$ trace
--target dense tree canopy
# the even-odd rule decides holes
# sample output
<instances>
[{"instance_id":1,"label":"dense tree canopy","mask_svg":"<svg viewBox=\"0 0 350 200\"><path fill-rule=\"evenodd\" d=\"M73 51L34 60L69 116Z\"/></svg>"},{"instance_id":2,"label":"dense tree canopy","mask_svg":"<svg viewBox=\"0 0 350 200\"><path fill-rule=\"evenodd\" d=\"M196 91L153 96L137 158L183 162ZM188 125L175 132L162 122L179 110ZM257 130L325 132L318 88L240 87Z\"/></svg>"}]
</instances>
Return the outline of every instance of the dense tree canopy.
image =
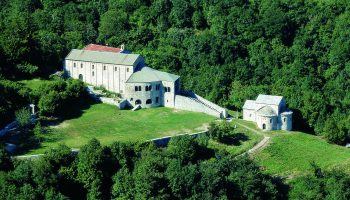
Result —
<instances>
[{"instance_id":1,"label":"dense tree canopy","mask_svg":"<svg viewBox=\"0 0 350 200\"><path fill-rule=\"evenodd\" d=\"M330 141L341 144L349 140L350 84L349 80L350 68L350 36L348 30L350 26L350 16L349 3L345 1L323 1L281 0L275 1L263 0L257 1L235 0L214 1L208 0L134 0L130 1L120 0L103 1L99 0L87 1L59 0L17 0L13 1L1 1L0 12L0 73L9 80L35 76L43 76L56 70L61 70L64 58L72 48L80 48L89 43L98 43L118 46L124 43L127 48L144 56L148 65L152 67L176 73L182 75L182 85L184 89L190 89L207 98L231 109L240 109L245 99L257 97L258 92L285 96L290 108L294 109L295 127L313 131L318 134L326 136ZM1 104L0 115L8 106ZM56 93L50 93L49 98L55 98Z\"/></svg>"}]
</instances>

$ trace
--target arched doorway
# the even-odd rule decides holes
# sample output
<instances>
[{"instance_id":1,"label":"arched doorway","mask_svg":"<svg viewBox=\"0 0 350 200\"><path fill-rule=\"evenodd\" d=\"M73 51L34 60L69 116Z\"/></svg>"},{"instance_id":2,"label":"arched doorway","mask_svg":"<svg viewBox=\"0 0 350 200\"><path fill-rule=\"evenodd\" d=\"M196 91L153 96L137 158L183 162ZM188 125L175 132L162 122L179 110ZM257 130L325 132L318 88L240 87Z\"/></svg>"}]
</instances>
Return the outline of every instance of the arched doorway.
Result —
<instances>
[{"instance_id":1,"label":"arched doorway","mask_svg":"<svg viewBox=\"0 0 350 200\"><path fill-rule=\"evenodd\" d=\"M78 74L80 75L78 76L79 80L83 81L83 75L82 74Z\"/></svg>"},{"instance_id":2,"label":"arched doorway","mask_svg":"<svg viewBox=\"0 0 350 200\"><path fill-rule=\"evenodd\" d=\"M135 101L135 105L141 104L142 103L140 99L138 99Z\"/></svg>"},{"instance_id":3,"label":"arched doorway","mask_svg":"<svg viewBox=\"0 0 350 200\"><path fill-rule=\"evenodd\" d=\"M262 124L264 125L262 126L265 131L266 128L266 124Z\"/></svg>"}]
</instances>

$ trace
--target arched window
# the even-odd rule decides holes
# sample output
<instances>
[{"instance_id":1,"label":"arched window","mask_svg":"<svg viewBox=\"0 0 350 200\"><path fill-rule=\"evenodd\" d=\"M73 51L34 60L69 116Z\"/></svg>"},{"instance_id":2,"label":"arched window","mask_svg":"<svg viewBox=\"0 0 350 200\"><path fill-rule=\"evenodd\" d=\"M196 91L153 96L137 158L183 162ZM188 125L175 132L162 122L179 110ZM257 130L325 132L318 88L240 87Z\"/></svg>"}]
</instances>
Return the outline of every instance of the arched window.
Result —
<instances>
[{"instance_id":1,"label":"arched window","mask_svg":"<svg viewBox=\"0 0 350 200\"><path fill-rule=\"evenodd\" d=\"M92 74L93 77L95 75L93 71Z\"/></svg>"},{"instance_id":2,"label":"arched window","mask_svg":"<svg viewBox=\"0 0 350 200\"><path fill-rule=\"evenodd\" d=\"M140 99L138 99L135 101L135 105L141 104L142 103Z\"/></svg>"},{"instance_id":3,"label":"arched window","mask_svg":"<svg viewBox=\"0 0 350 200\"><path fill-rule=\"evenodd\" d=\"M80 75L78 76L79 80L83 81L83 75L82 74L78 74Z\"/></svg>"},{"instance_id":4,"label":"arched window","mask_svg":"<svg viewBox=\"0 0 350 200\"><path fill-rule=\"evenodd\" d=\"M138 86L138 90L141 91L142 91L141 88L141 86Z\"/></svg>"},{"instance_id":5,"label":"arched window","mask_svg":"<svg viewBox=\"0 0 350 200\"><path fill-rule=\"evenodd\" d=\"M171 92L171 90L169 86L168 88L168 92Z\"/></svg>"},{"instance_id":6,"label":"arched window","mask_svg":"<svg viewBox=\"0 0 350 200\"><path fill-rule=\"evenodd\" d=\"M103 70L106 70L106 66L103 66Z\"/></svg>"},{"instance_id":7,"label":"arched window","mask_svg":"<svg viewBox=\"0 0 350 200\"><path fill-rule=\"evenodd\" d=\"M138 91L138 86L135 86L135 91Z\"/></svg>"},{"instance_id":8,"label":"arched window","mask_svg":"<svg viewBox=\"0 0 350 200\"><path fill-rule=\"evenodd\" d=\"M272 123L272 119L270 119L270 123Z\"/></svg>"},{"instance_id":9,"label":"arched window","mask_svg":"<svg viewBox=\"0 0 350 200\"><path fill-rule=\"evenodd\" d=\"M117 67L115 67L115 71L117 71Z\"/></svg>"},{"instance_id":10,"label":"arched window","mask_svg":"<svg viewBox=\"0 0 350 200\"><path fill-rule=\"evenodd\" d=\"M81 64L81 68L83 68L83 64Z\"/></svg>"},{"instance_id":11,"label":"arched window","mask_svg":"<svg viewBox=\"0 0 350 200\"><path fill-rule=\"evenodd\" d=\"M151 99L147 99L146 102L146 104L152 104L152 100Z\"/></svg>"},{"instance_id":12,"label":"arched window","mask_svg":"<svg viewBox=\"0 0 350 200\"><path fill-rule=\"evenodd\" d=\"M152 89L152 85L149 86L149 91L153 90Z\"/></svg>"},{"instance_id":13,"label":"arched window","mask_svg":"<svg viewBox=\"0 0 350 200\"><path fill-rule=\"evenodd\" d=\"M74 62L73 67L76 68L76 63L75 64Z\"/></svg>"},{"instance_id":14,"label":"arched window","mask_svg":"<svg viewBox=\"0 0 350 200\"><path fill-rule=\"evenodd\" d=\"M145 86L145 91L148 91L149 88L147 87L149 86Z\"/></svg>"},{"instance_id":15,"label":"arched window","mask_svg":"<svg viewBox=\"0 0 350 200\"><path fill-rule=\"evenodd\" d=\"M168 87L164 87L166 93L167 91L168 93L167 88Z\"/></svg>"},{"instance_id":16,"label":"arched window","mask_svg":"<svg viewBox=\"0 0 350 200\"><path fill-rule=\"evenodd\" d=\"M283 118L283 121L286 122L286 118Z\"/></svg>"},{"instance_id":17,"label":"arched window","mask_svg":"<svg viewBox=\"0 0 350 200\"><path fill-rule=\"evenodd\" d=\"M94 69L94 65L92 65L92 69Z\"/></svg>"}]
</instances>

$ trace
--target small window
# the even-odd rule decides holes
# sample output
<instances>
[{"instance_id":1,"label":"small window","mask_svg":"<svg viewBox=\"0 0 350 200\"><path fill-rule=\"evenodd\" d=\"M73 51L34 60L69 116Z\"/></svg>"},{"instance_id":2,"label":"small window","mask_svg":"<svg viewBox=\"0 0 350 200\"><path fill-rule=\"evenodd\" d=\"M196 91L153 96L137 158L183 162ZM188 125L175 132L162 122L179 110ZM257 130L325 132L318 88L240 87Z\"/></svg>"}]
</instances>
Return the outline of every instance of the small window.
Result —
<instances>
[{"instance_id":1,"label":"small window","mask_svg":"<svg viewBox=\"0 0 350 200\"><path fill-rule=\"evenodd\" d=\"M76 68L76 63L73 64L74 68Z\"/></svg>"},{"instance_id":2,"label":"small window","mask_svg":"<svg viewBox=\"0 0 350 200\"><path fill-rule=\"evenodd\" d=\"M150 85L148 89L149 89L150 92L152 89L152 85Z\"/></svg>"},{"instance_id":3,"label":"small window","mask_svg":"<svg viewBox=\"0 0 350 200\"><path fill-rule=\"evenodd\" d=\"M135 86L135 91L138 91L138 86Z\"/></svg>"},{"instance_id":4,"label":"small window","mask_svg":"<svg viewBox=\"0 0 350 200\"><path fill-rule=\"evenodd\" d=\"M95 75L93 71L92 74L93 77Z\"/></svg>"},{"instance_id":5,"label":"small window","mask_svg":"<svg viewBox=\"0 0 350 200\"><path fill-rule=\"evenodd\" d=\"M103 66L103 70L106 70L106 66Z\"/></svg>"},{"instance_id":6,"label":"small window","mask_svg":"<svg viewBox=\"0 0 350 200\"><path fill-rule=\"evenodd\" d=\"M147 99L146 102L146 104L152 104L152 100L151 99Z\"/></svg>"},{"instance_id":7,"label":"small window","mask_svg":"<svg viewBox=\"0 0 350 200\"><path fill-rule=\"evenodd\" d=\"M156 97L156 103L159 103L159 97Z\"/></svg>"},{"instance_id":8,"label":"small window","mask_svg":"<svg viewBox=\"0 0 350 200\"><path fill-rule=\"evenodd\" d=\"M117 67L115 67L115 71L117 71Z\"/></svg>"},{"instance_id":9,"label":"small window","mask_svg":"<svg viewBox=\"0 0 350 200\"><path fill-rule=\"evenodd\" d=\"M270 119L270 123L272 123L272 119Z\"/></svg>"},{"instance_id":10,"label":"small window","mask_svg":"<svg viewBox=\"0 0 350 200\"><path fill-rule=\"evenodd\" d=\"M165 89L165 92L169 92L167 91L167 87L163 88Z\"/></svg>"},{"instance_id":11,"label":"small window","mask_svg":"<svg viewBox=\"0 0 350 200\"><path fill-rule=\"evenodd\" d=\"M130 98L130 101L133 101L133 98Z\"/></svg>"},{"instance_id":12,"label":"small window","mask_svg":"<svg viewBox=\"0 0 350 200\"><path fill-rule=\"evenodd\" d=\"M286 118L283 118L283 121L286 122Z\"/></svg>"},{"instance_id":13,"label":"small window","mask_svg":"<svg viewBox=\"0 0 350 200\"><path fill-rule=\"evenodd\" d=\"M94 65L92 65L92 69L94 69Z\"/></svg>"},{"instance_id":14,"label":"small window","mask_svg":"<svg viewBox=\"0 0 350 200\"><path fill-rule=\"evenodd\" d=\"M129 68L127 68L127 72L129 72Z\"/></svg>"},{"instance_id":15,"label":"small window","mask_svg":"<svg viewBox=\"0 0 350 200\"><path fill-rule=\"evenodd\" d=\"M148 86L145 86L145 91L148 91Z\"/></svg>"},{"instance_id":16,"label":"small window","mask_svg":"<svg viewBox=\"0 0 350 200\"><path fill-rule=\"evenodd\" d=\"M83 64L81 64L81 68L83 68Z\"/></svg>"},{"instance_id":17,"label":"small window","mask_svg":"<svg viewBox=\"0 0 350 200\"><path fill-rule=\"evenodd\" d=\"M168 88L168 92L171 92L171 90L169 86Z\"/></svg>"},{"instance_id":18,"label":"small window","mask_svg":"<svg viewBox=\"0 0 350 200\"><path fill-rule=\"evenodd\" d=\"M138 86L138 91L142 91L141 88L141 86Z\"/></svg>"}]
</instances>

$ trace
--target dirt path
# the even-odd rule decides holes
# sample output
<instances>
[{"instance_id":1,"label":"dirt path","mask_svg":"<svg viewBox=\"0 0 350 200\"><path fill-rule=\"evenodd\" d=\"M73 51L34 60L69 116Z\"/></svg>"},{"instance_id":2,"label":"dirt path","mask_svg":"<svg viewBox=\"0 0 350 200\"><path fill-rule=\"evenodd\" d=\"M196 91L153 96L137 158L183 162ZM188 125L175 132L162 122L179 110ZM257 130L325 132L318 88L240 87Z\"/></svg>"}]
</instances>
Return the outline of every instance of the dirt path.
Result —
<instances>
[{"instance_id":1,"label":"dirt path","mask_svg":"<svg viewBox=\"0 0 350 200\"><path fill-rule=\"evenodd\" d=\"M241 122L235 121L238 125L243 127L255 133L263 136L264 138L258 143L250 149L249 150L245 152L238 156L246 155L244 154L250 154L254 153L263 149L268 145L270 141L270 137L265 135L263 132L259 131L256 130L245 125L240 123Z\"/></svg>"}]
</instances>

